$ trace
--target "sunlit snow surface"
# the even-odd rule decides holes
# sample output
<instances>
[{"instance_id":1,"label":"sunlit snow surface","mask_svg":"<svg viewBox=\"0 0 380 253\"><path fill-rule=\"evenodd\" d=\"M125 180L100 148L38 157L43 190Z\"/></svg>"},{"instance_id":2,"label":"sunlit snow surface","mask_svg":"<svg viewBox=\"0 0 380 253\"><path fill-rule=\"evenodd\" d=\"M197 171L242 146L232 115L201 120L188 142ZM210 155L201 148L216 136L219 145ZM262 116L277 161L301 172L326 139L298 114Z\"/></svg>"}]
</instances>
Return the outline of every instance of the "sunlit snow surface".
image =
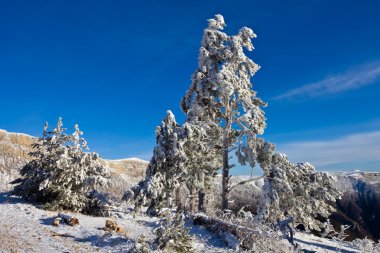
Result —
<instances>
[{"instance_id":1,"label":"sunlit snow surface","mask_svg":"<svg viewBox=\"0 0 380 253\"><path fill-rule=\"evenodd\" d=\"M102 217L95 217L78 214L74 214L79 220L80 224L74 227L63 225L56 227L51 225L53 218L58 213L43 210L18 198L8 197L6 193L1 193L0 198L0 252L18 252L22 253L37 252L45 253L64 252L125 252L140 235L144 234L147 240L153 239L153 230L157 225L157 218L153 218L141 215L139 215L134 218L128 213L128 208L120 206L115 218L116 222L125 228L127 233L127 237L116 234L108 235L102 228L104 227L106 218ZM342 252L360 252L348 246L341 246L330 240L324 239L307 234L297 232L295 236L296 242L302 246L302 248L319 252L336 252L339 246ZM228 252L227 248L218 238L201 227L187 224L191 229L191 234L195 235L194 252Z\"/></svg>"}]
</instances>

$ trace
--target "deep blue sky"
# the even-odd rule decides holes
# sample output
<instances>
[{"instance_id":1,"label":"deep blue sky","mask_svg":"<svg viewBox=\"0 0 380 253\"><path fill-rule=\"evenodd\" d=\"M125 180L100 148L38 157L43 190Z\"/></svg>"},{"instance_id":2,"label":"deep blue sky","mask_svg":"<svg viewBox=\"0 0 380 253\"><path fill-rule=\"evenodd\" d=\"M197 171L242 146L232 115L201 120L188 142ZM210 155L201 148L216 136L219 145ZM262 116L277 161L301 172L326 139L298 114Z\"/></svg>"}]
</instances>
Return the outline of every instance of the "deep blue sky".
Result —
<instances>
[{"instance_id":1,"label":"deep blue sky","mask_svg":"<svg viewBox=\"0 0 380 253\"><path fill-rule=\"evenodd\" d=\"M320 169L363 169L380 170L380 1L329 1L320 0L276 1L272 0L242 1L16 1L0 1L0 129L39 136L45 120L53 126L60 115L71 133L74 122L79 124L92 150L100 153L104 158L117 159L131 156L149 159L155 142L154 131L168 109L172 110L181 124L185 118L179 107L180 100L191 82L190 78L197 65L197 58L203 29L207 26L207 19L218 13L224 16L227 24L226 33L235 34L243 25L252 28L259 37L254 40L255 50L249 56L263 68L251 79L260 97L270 104L266 109L268 127L264 136L270 141L276 143L279 150L287 153L292 162L311 161Z\"/></svg>"}]
</instances>

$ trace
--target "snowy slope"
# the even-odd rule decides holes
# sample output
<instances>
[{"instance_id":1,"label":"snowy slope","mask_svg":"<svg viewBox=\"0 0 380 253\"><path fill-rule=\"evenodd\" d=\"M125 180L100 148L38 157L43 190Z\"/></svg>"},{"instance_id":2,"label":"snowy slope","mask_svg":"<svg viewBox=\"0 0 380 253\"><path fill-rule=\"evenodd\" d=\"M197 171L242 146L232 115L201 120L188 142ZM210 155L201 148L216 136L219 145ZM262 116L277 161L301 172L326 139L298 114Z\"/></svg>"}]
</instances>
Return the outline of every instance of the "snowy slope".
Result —
<instances>
[{"instance_id":1,"label":"snowy slope","mask_svg":"<svg viewBox=\"0 0 380 253\"><path fill-rule=\"evenodd\" d=\"M52 226L53 219L58 213L40 209L33 205L18 198L8 197L5 193L1 193L0 198L0 253L9 253L13 252L24 253L34 252L38 253L73 252L126 252L137 238L143 234L147 240L152 240L153 236L153 230L158 224L158 219L141 215L137 215L134 219L129 213L128 208L124 207L119 207L119 211L115 213L114 220L126 230L126 235L120 235L115 233L111 234L103 230L107 218L101 217L96 217L75 213L67 213L79 219L79 225L75 226L61 225L58 227ZM195 238L194 247L194 252L227 252L225 246L218 238L211 234L201 227L197 227L189 225L192 234Z\"/></svg>"},{"instance_id":2,"label":"snowy slope","mask_svg":"<svg viewBox=\"0 0 380 253\"><path fill-rule=\"evenodd\" d=\"M143 233L149 241L153 236L152 230L157 226L157 219L141 215L134 218L129 214L130 210L124 204L118 205L117 203L126 189L135 184L144 177L148 162L137 158L131 158L116 160L103 160L104 164L110 167L112 186L104 189L114 201L117 206L115 220L127 230L127 236L114 234L109 236L103 229L106 218L88 216L80 214L73 214L79 218L80 225L75 227L65 226L55 227L51 225L53 217L58 213L43 210L20 199L7 197L5 192L11 189L7 183L18 176L18 170L31 158L26 154L31 150L30 145L36 138L23 134L11 133L1 130L0 135L0 252L112 252L125 252L132 243ZM304 249L313 250L317 252L335 252L339 249L343 252L359 252L350 246L339 244L333 241L298 232L295 234L296 242ZM214 235L208 232L204 228L188 224L195 239L194 252L228 252L226 245ZM262 185L262 179L237 188L230 196L236 201L232 207L237 210L246 204L250 205L253 211ZM368 182L369 187L362 188L371 197L374 188L379 182L379 176L366 173L356 173L349 175L342 173L340 181L342 186L356 193L350 185L363 186L363 182ZM220 189L220 178L216 178L214 187L216 197ZM236 183L247 178L241 177L231 179Z\"/></svg>"},{"instance_id":3,"label":"snowy slope","mask_svg":"<svg viewBox=\"0 0 380 253\"><path fill-rule=\"evenodd\" d=\"M137 215L134 219L128 212L128 208L120 206L118 211L113 219L126 230L126 236L114 233L110 234L102 229L105 225L106 218L102 217L95 217L74 213L69 213L78 218L80 224L76 226L61 225L58 227L52 226L53 219L57 214L57 212L46 211L39 208L18 198L9 197L4 192L0 196L0 252L5 253L18 252L22 253L37 252L45 253L66 252L126 252L133 242L142 234L149 240L154 238L153 230L157 225L158 219L149 217L142 215ZM304 249L313 250L317 252L336 252L338 248L343 252L360 252L349 245L341 245L330 240L317 237L307 234L298 232L295 234L296 242ZM194 248L194 252L229 252L225 245L218 238L201 227L187 224L191 230L191 234L195 237Z\"/></svg>"}]
</instances>

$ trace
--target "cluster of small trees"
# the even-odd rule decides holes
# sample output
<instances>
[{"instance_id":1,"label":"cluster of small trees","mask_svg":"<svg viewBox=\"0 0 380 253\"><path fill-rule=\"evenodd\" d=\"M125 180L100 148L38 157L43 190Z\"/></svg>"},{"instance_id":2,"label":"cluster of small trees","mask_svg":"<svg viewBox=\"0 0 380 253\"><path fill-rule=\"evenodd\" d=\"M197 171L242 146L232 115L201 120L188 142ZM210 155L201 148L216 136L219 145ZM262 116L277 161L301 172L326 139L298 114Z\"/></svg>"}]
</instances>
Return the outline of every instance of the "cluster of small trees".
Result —
<instances>
[{"instance_id":1,"label":"cluster of small trees","mask_svg":"<svg viewBox=\"0 0 380 253\"><path fill-rule=\"evenodd\" d=\"M24 166L21 170L22 177L12 182L16 185L13 191L14 195L23 197L27 199L43 203L45 208L51 210L58 210L63 209L94 214L103 214L104 204L96 191L96 186L107 184L108 169L101 165L98 153L92 153L84 152L83 149L88 149L87 142L82 138L83 132L79 130L78 124L74 126L75 130L72 135L66 134L60 117L53 131L48 131L48 124L45 123L42 136L33 146L34 151L29 154L34 159Z\"/></svg>"},{"instance_id":2,"label":"cluster of small trees","mask_svg":"<svg viewBox=\"0 0 380 253\"><path fill-rule=\"evenodd\" d=\"M316 172L313 166L307 163L297 165L290 163L285 155L276 153L274 145L259 137L264 131L266 124L263 109L266 105L252 89L251 78L260 67L245 55L244 50L253 51L252 38L257 37L251 29L243 27L237 35L230 36L223 32L225 25L224 18L220 14L208 20L209 24L204 31L199 56L198 67L192 76L192 82L181 102L181 108L187 117L185 123L180 127L170 110L156 131L156 145L145 179L125 194L124 199L135 201L136 211L143 205L148 205L148 214L157 214L162 207L183 209L179 192L185 186L187 190L188 212L205 211L207 207L205 200L211 181L220 169L222 173L221 183L222 209L229 210L229 193L236 187L230 183L230 170L235 166L230 160L233 150L240 165L248 165L252 168L259 164L264 173L264 188L255 220L266 223L273 223L290 215L296 223L304 224L307 228L319 230L321 223L316 220L317 216L327 217L334 209L334 204L340 193L333 186L335 178L325 173ZM251 179L238 184L253 181ZM198 202L198 208L194 207Z\"/></svg>"},{"instance_id":3,"label":"cluster of small trees","mask_svg":"<svg viewBox=\"0 0 380 253\"><path fill-rule=\"evenodd\" d=\"M333 186L334 178L326 173L316 172L313 166L307 163L297 165L290 163L285 155L276 153L274 145L259 137L264 131L266 124L263 108L267 104L260 99L252 88L251 77L259 70L259 66L246 56L244 50L253 51L252 39L257 37L250 28L244 27L235 35L230 36L222 31L226 25L221 14L208 21L208 26L204 31L199 56L198 67L192 76L192 82L181 102L181 107L187 118L183 126L177 123L172 112L168 111L161 124L156 129L156 145L144 180L124 194L124 199L134 201L136 211L146 205L148 214L157 215L165 208L194 212L198 211L206 212L210 206L210 190L212 182L220 169L222 173L221 182L222 209L227 211L229 207L229 194L235 187L230 180L230 171L235 165L231 163L230 156L234 152L240 165L249 165L252 169L258 164L264 172L264 187L255 220L264 223L273 223L287 216L292 216L295 222L303 224L308 228L318 230L322 224L315 219L318 215L326 217L334 210L334 204L340 193ZM30 155L35 158L21 170L23 178L15 181L17 185L14 190L15 195L42 202L49 209L67 209L76 211L89 212L99 205L95 189L97 185L104 183L108 172L101 164L97 153L86 153L87 145L77 124L72 135L66 135L60 118L54 131L49 131L46 123L42 136L33 147L37 150ZM169 235L165 229L159 232L162 245L170 244ZM182 218L166 224L167 230L171 232L169 224L175 224L176 232L183 223ZM238 183L243 184L253 179Z\"/></svg>"}]
</instances>

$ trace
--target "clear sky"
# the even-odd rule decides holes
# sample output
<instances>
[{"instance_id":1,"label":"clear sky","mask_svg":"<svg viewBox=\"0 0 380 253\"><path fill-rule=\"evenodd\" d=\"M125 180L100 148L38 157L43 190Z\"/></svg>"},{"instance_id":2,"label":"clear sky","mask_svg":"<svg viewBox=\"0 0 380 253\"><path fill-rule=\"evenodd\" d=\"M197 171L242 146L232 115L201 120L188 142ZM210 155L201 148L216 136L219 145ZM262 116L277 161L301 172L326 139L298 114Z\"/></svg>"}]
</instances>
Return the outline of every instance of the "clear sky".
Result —
<instances>
[{"instance_id":1,"label":"clear sky","mask_svg":"<svg viewBox=\"0 0 380 253\"><path fill-rule=\"evenodd\" d=\"M0 128L14 132L21 132L39 136L44 122L48 121L53 126L61 115L65 126L72 132L74 123L78 123L92 150L100 153L103 158L116 159L130 157L150 158L155 141L154 131L169 108L173 111L179 123L183 122L184 116L179 107L180 100L191 82L190 78L196 67L202 32L207 25L207 19L218 13L224 16L227 24L226 33L235 34L243 25L252 28L258 36L254 41L255 51L248 54L262 69L251 79L260 97L269 103L266 112L268 126L264 137L277 145L278 150L287 153L292 162L310 161L320 170L334 169L347 170L380 170L380 1L359 0L312 0L282 1L278 0L190 1L21 1L0 1ZM247 173L240 167L234 174Z\"/></svg>"}]
</instances>

